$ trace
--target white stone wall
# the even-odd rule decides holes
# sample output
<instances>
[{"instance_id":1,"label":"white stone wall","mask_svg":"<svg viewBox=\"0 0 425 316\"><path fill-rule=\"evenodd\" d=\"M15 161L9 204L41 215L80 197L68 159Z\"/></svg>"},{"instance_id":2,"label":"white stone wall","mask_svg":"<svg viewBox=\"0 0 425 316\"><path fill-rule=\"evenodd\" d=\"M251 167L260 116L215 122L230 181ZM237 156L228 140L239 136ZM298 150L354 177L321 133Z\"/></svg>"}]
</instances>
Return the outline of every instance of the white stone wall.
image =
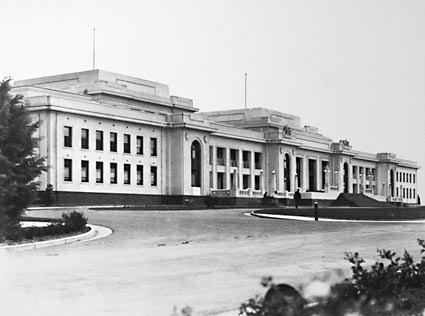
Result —
<instances>
[{"instance_id":1,"label":"white stone wall","mask_svg":"<svg viewBox=\"0 0 425 316\"><path fill-rule=\"evenodd\" d=\"M52 124L48 126L49 132L57 137L42 139L41 146L46 146L51 151L46 155L50 171L57 170L47 177L46 181L50 181L54 186L54 190L76 192L134 193L139 194L160 194L162 190L162 176L163 132L161 128L125 122L109 119L101 119L77 114L50 112L48 116ZM64 159L72 159L72 181L64 181ZM81 181L81 160L89 160L89 183ZM72 127L72 148L64 147L64 126ZM89 149L81 149L81 128L89 129ZM103 162L103 183L96 183L96 162ZM110 163L117 163L117 184L110 184ZM117 152L110 152L110 132L118 133ZM123 140L124 134L130 134L131 150L130 154L123 152ZM131 164L130 174L131 178L130 184L123 184L124 164ZM103 150L96 150L96 130L103 131ZM136 154L136 136L143 136L143 155ZM143 185L138 185L136 180L137 174L136 165L143 165ZM157 156L150 156L150 138L157 138ZM152 187L150 175L152 165L157 167L157 185ZM43 145L50 140L51 144Z\"/></svg>"}]
</instances>

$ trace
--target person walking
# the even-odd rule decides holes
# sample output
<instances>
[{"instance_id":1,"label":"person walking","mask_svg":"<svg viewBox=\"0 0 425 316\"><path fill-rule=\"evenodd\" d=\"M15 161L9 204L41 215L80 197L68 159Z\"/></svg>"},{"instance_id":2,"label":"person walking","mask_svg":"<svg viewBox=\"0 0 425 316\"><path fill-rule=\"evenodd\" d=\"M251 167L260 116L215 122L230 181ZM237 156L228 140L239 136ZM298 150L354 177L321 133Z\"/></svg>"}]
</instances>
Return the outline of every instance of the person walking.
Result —
<instances>
[{"instance_id":1,"label":"person walking","mask_svg":"<svg viewBox=\"0 0 425 316\"><path fill-rule=\"evenodd\" d=\"M294 194L294 198L295 208L298 209L298 206L301 199L301 194L298 188L297 190Z\"/></svg>"}]
</instances>

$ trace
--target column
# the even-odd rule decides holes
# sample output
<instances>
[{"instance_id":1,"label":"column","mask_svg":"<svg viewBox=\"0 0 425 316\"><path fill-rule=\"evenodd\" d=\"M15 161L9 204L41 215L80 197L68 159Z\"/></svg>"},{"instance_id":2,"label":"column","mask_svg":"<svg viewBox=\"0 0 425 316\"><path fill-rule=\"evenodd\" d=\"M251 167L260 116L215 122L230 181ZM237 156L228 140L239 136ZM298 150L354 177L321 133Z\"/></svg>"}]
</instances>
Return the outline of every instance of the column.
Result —
<instances>
[{"instance_id":1,"label":"column","mask_svg":"<svg viewBox=\"0 0 425 316\"><path fill-rule=\"evenodd\" d=\"M295 155L291 156L290 167L290 171L289 175L290 179L290 190L291 192L295 192L297 187L296 180L295 182L296 170L296 159Z\"/></svg>"},{"instance_id":2,"label":"column","mask_svg":"<svg viewBox=\"0 0 425 316\"><path fill-rule=\"evenodd\" d=\"M230 173L230 148L226 147L225 150L225 158L224 156L225 162L225 181L226 185L225 187L226 189L230 189L231 188Z\"/></svg>"},{"instance_id":3,"label":"column","mask_svg":"<svg viewBox=\"0 0 425 316\"><path fill-rule=\"evenodd\" d=\"M325 191L326 193L329 192L330 179L331 171L328 166L325 170Z\"/></svg>"},{"instance_id":4,"label":"column","mask_svg":"<svg viewBox=\"0 0 425 316\"><path fill-rule=\"evenodd\" d=\"M357 182L356 191L355 193L358 194L360 193L360 185L361 187L360 178L360 166L357 166L356 181Z\"/></svg>"},{"instance_id":5,"label":"column","mask_svg":"<svg viewBox=\"0 0 425 316\"><path fill-rule=\"evenodd\" d=\"M250 195L252 195L252 192L255 186L255 162L254 151L250 151L250 186L251 190L250 191Z\"/></svg>"},{"instance_id":6,"label":"column","mask_svg":"<svg viewBox=\"0 0 425 316\"><path fill-rule=\"evenodd\" d=\"M264 170L262 170L260 174L260 187L261 185L260 189L263 194L265 190L265 183Z\"/></svg>"},{"instance_id":7,"label":"column","mask_svg":"<svg viewBox=\"0 0 425 316\"><path fill-rule=\"evenodd\" d=\"M277 190L278 192L282 192L286 190L284 189L285 185L285 173L284 164L285 156L279 153L278 166L277 170L276 170L278 174L278 179Z\"/></svg>"},{"instance_id":8,"label":"column","mask_svg":"<svg viewBox=\"0 0 425 316\"><path fill-rule=\"evenodd\" d=\"M238 189L242 189L243 181L243 163L242 150L238 150L238 158L237 156L238 162Z\"/></svg>"},{"instance_id":9,"label":"column","mask_svg":"<svg viewBox=\"0 0 425 316\"><path fill-rule=\"evenodd\" d=\"M211 147L213 147L212 158L212 169L213 185L213 189L217 189L217 146L215 146L215 145Z\"/></svg>"},{"instance_id":10,"label":"column","mask_svg":"<svg viewBox=\"0 0 425 316\"><path fill-rule=\"evenodd\" d=\"M347 192L350 193L354 193L353 190L353 167L351 163L347 163L348 169L348 186L349 186Z\"/></svg>"},{"instance_id":11,"label":"column","mask_svg":"<svg viewBox=\"0 0 425 316\"><path fill-rule=\"evenodd\" d=\"M341 161L339 164L338 182L338 191L341 192L343 191L344 181L344 173L343 164Z\"/></svg>"}]
</instances>

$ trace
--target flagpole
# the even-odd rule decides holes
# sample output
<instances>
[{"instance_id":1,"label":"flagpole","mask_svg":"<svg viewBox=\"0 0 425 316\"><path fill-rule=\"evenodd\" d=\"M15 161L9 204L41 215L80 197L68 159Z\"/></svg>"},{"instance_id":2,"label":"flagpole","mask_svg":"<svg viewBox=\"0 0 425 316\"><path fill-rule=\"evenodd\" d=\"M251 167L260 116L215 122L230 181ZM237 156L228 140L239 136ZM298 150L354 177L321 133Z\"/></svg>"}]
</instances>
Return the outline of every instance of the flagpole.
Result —
<instances>
[{"instance_id":1,"label":"flagpole","mask_svg":"<svg viewBox=\"0 0 425 316\"><path fill-rule=\"evenodd\" d=\"M95 70L95 47L96 49L95 44L96 36L95 38L96 33L95 35L96 30L97 29L93 28L93 70Z\"/></svg>"},{"instance_id":2,"label":"flagpole","mask_svg":"<svg viewBox=\"0 0 425 316\"><path fill-rule=\"evenodd\" d=\"M247 73L245 73L245 111L247 108Z\"/></svg>"}]
</instances>

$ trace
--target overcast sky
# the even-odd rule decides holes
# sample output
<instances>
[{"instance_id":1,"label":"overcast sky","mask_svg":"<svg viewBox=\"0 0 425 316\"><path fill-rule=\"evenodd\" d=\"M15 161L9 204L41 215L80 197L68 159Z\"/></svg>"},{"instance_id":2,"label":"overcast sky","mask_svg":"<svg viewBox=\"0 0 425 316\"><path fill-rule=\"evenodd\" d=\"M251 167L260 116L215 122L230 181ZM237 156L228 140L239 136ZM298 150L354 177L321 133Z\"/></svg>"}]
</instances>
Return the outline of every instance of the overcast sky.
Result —
<instances>
[{"instance_id":1,"label":"overcast sky","mask_svg":"<svg viewBox=\"0 0 425 316\"><path fill-rule=\"evenodd\" d=\"M402 158L416 161L425 168L425 0L312 0L308 1L266 0L224 0L220 1L194 0L155 1L131 0L78 0L58 1L16 0L2 1L0 9L0 75L20 79L92 69L92 50L93 28L96 27L96 68L121 73L168 84L171 94L191 98L201 111L244 108L244 72L248 73L248 107L261 106L300 116L303 124L319 127L319 132L335 140L348 139L355 150L371 152L393 152ZM419 192L425 202L425 171L420 171Z\"/></svg>"}]
</instances>

